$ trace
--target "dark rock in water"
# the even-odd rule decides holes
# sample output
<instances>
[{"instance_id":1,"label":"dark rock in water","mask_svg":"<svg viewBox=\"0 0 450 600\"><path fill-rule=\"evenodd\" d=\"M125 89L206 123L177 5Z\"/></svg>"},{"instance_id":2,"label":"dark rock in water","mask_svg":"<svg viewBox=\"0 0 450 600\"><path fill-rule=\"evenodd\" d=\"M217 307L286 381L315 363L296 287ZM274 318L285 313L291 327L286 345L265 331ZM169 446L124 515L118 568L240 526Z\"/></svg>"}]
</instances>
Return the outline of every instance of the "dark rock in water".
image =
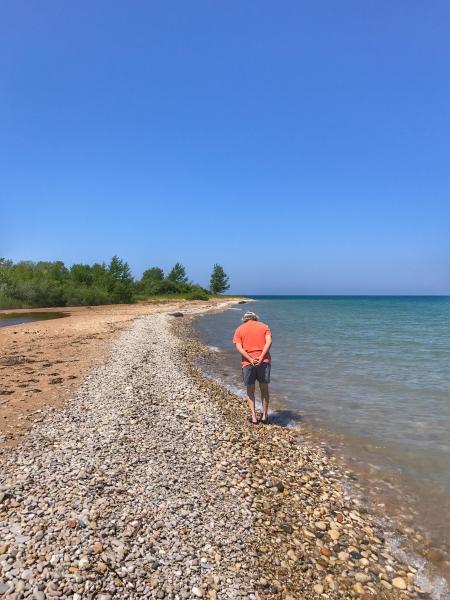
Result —
<instances>
[{"instance_id":1,"label":"dark rock in water","mask_svg":"<svg viewBox=\"0 0 450 600\"><path fill-rule=\"evenodd\" d=\"M444 556L442 552L437 549L433 548L429 548L424 551L424 556L430 560L430 561L438 563L443 561L444 560Z\"/></svg>"},{"instance_id":2,"label":"dark rock in water","mask_svg":"<svg viewBox=\"0 0 450 600\"><path fill-rule=\"evenodd\" d=\"M244 301L239 301L238 304L245 304L248 302Z\"/></svg>"},{"instance_id":3,"label":"dark rock in water","mask_svg":"<svg viewBox=\"0 0 450 600\"><path fill-rule=\"evenodd\" d=\"M172 312L174 313L169 313L169 316L178 317L182 317L184 316L182 312Z\"/></svg>"}]
</instances>

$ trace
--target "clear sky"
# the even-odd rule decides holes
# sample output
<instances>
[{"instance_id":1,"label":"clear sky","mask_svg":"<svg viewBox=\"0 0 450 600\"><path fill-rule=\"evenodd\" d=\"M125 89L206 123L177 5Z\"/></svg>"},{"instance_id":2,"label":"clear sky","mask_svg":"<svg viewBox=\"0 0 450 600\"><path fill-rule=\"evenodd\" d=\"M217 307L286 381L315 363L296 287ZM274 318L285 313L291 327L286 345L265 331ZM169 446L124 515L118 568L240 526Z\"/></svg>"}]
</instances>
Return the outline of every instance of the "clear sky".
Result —
<instances>
[{"instance_id":1,"label":"clear sky","mask_svg":"<svg viewBox=\"0 0 450 600\"><path fill-rule=\"evenodd\" d=\"M206 285L213 262L221 263L230 276L234 293L450 293L450 5L448 0L398 0L222 1L45 1L3 0L0 5L0 191L1 213L0 255L16 259L63 260L67 263L101 261L116 254L126 259L137 277L147 266L158 265L167 269L180 259L193 280Z\"/></svg>"}]
</instances>

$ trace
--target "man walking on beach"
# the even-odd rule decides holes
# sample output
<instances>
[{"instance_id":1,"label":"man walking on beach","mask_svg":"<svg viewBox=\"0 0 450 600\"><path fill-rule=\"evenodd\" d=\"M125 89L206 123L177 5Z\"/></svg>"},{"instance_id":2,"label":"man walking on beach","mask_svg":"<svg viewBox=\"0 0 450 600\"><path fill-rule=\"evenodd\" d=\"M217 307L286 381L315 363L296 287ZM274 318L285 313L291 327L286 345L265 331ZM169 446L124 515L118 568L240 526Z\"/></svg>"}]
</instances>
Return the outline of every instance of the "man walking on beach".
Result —
<instances>
[{"instance_id":1,"label":"man walking on beach","mask_svg":"<svg viewBox=\"0 0 450 600\"><path fill-rule=\"evenodd\" d=\"M255 382L258 381L260 387L263 410L261 422L265 424L268 422L269 390L271 361L269 350L272 343L272 337L270 328L265 324L258 321L258 316L253 312L247 311L242 318L243 324L238 327L234 333L233 342L236 346L237 351L241 354L243 379L247 389L247 399L251 414L250 423L257 425L258 421L255 409Z\"/></svg>"}]
</instances>

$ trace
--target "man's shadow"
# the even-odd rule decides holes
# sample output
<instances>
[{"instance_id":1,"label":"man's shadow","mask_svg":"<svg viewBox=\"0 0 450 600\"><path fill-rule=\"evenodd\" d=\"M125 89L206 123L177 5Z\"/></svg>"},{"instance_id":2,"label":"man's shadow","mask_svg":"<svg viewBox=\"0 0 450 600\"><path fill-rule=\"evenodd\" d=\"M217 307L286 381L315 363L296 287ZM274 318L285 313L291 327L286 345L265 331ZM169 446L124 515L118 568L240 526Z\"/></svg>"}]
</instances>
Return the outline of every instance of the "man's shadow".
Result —
<instances>
[{"instance_id":1,"label":"man's shadow","mask_svg":"<svg viewBox=\"0 0 450 600\"><path fill-rule=\"evenodd\" d=\"M292 426L302 422L303 418L301 414L297 411L286 409L280 409L274 411L270 413L270 423L276 425L283 427Z\"/></svg>"}]
</instances>

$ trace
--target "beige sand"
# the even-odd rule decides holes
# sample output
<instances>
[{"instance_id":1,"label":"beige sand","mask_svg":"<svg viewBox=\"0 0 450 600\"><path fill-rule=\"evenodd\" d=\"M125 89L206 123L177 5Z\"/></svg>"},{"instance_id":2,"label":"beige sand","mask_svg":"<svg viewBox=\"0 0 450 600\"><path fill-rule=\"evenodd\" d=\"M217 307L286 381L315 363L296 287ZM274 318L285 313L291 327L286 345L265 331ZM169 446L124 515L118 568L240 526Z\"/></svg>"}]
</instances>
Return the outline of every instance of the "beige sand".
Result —
<instances>
[{"instance_id":1,"label":"beige sand","mask_svg":"<svg viewBox=\"0 0 450 600\"><path fill-rule=\"evenodd\" d=\"M108 352L112 336L137 317L157 312L183 311L187 313L202 312L216 309L231 300L214 299L207 301L181 301L127 305L112 305L93 307L78 307L59 309L33 309L32 312L46 312L60 310L68 314L66 318L35 322L0 328L0 447L17 445L30 428L34 420L39 420L45 407L61 407L88 371L103 361ZM31 311L10 310L1 313Z\"/></svg>"}]
</instances>

